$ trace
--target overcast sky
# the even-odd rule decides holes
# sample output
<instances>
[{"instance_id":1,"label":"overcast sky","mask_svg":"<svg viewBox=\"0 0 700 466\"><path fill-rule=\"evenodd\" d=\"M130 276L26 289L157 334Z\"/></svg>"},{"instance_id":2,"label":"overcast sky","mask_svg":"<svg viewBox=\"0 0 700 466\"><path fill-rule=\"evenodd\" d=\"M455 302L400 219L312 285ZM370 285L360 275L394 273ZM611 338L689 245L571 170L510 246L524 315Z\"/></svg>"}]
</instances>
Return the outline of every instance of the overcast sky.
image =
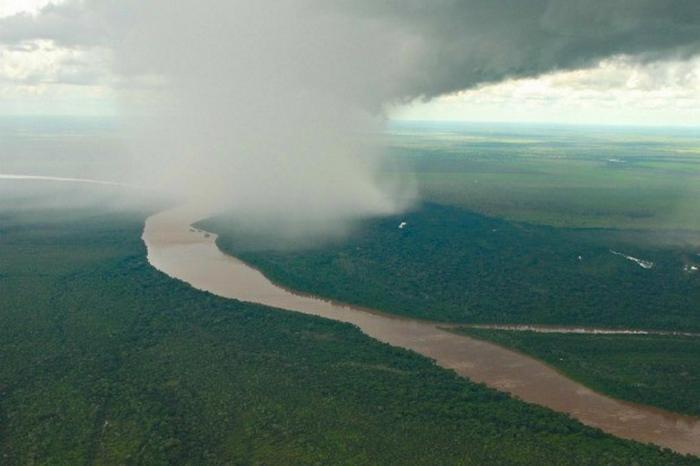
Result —
<instances>
[{"instance_id":1,"label":"overcast sky","mask_svg":"<svg viewBox=\"0 0 700 466\"><path fill-rule=\"evenodd\" d=\"M465 76L464 90L454 91L455 77L435 74L436 89L425 85L415 92L413 88L382 90L387 96L378 98L389 116L396 119L433 120L496 121L676 125L700 125L700 60L689 54L670 54L650 61L631 59L625 55L613 53L609 56L590 55L575 66L570 63L540 66L543 71L540 75L537 67L525 72L526 77L511 77L494 74L496 83L479 85L477 77ZM36 15L50 0L0 0L0 18L7 20L0 24L0 36L5 33L6 38L0 45L0 115L38 114L112 115L120 112L125 100L148 102L148 79L126 81L114 68L112 50L97 38L94 44L85 43L85 36L53 38L43 34L11 36L22 27L10 21L27 14ZM459 48L439 50L439 56L449 61L449 53L458 54ZM469 64L468 60L449 72L457 76ZM490 68L491 62L484 65L471 56L475 68ZM47 22L46 28L60 29L61 23ZM687 2L665 2L669 9ZM430 98L414 98L422 94L438 96ZM406 86L419 86L405 78ZM533 61L531 53L520 59ZM415 82L431 80L421 76ZM548 67L565 70L549 72ZM367 10L366 14L386 14ZM521 69L523 64L519 63L513 69ZM654 3L640 0L640 4Z\"/></svg>"},{"instance_id":2,"label":"overcast sky","mask_svg":"<svg viewBox=\"0 0 700 466\"><path fill-rule=\"evenodd\" d=\"M632 63L623 59L606 60L594 67L580 70L549 73L538 77L510 80L438 97L427 102L419 101L393 108L391 113L395 119L418 120L483 121L508 122L540 122L574 124L646 125L671 126L700 126L700 60L666 62L643 65Z\"/></svg>"}]
</instances>

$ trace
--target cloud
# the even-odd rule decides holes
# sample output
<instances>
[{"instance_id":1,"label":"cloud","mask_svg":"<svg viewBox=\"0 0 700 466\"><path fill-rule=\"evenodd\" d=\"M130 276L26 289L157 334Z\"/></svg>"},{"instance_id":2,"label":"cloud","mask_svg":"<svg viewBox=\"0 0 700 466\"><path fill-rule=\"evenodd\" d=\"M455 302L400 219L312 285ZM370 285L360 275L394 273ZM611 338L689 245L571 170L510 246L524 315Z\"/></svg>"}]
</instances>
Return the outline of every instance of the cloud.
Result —
<instances>
[{"instance_id":1,"label":"cloud","mask_svg":"<svg viewBox=\"0 0 700 466\"><path fill-rule=\"evenodd\" d=\"M578 70L566 70L553 72L534 78L517 78L484 85L439 97L427 102L414 102L392 108L392 118L406 120L455 120L486 121L606 124L681 125L700 125L700 114L696 111L700 106L700 57L687 60L669 60L643 63L627 58L606 59L594 67Z\"/></svg>"},{"instance_id":2,"label":"cloud","mask_svg":"<svg viewBox=\"0 0 700 466\"><path fill-rule=\"evenodd\" d=\"M13 15L24 12L27 13L35 13L41 8L52 2L52 0L3 0L0 4L0 18ZM57 3L61 0L53 0L53 3Z\"/></svg>"},{"instance_id":3,"label":"cloud","mask_svg":"<svg viewBox=\"0 0 700 466\"><path fill-rule=\"evenodd\" d=\"M105 29L101 27L105 22L109 22L109 18L100 17L99 12L91 9L81 2L71 1L59 4L51 3L41 8L36 15L25 11L9 16L0 18L0 42L7 44L21 44L28 41L41 40L52 41L63 47L90 46L101 45L108 42L108 37Z\"/></svg>"},{"instance_id":4,"label":"cloud","mask_svg":"<svg viewBox=\"0 0 700 466\"><path fill-rule=\"evenodd\" d=\"M43 84L54 84L92 86L110 82L111 76L108 65L109 59L100 50L79 50L56 47L52 42L44 40L37 40L30 42L24 42L22 46L4 48L0 48L0 82L10 83L27 86Z\"/></svg>"},{"instance_id":5,"label":"cloud","mask_svg":"<svg viewBox=\"0 0 700 466\"><path fill-rule=\"evenodd\" d=\"M689 0L674 1L672 8L665 0L591 0L584 2L576 0L534 0L525 2L517 0L440 0L429 2L405 2L397 0L369 3L364 8L355 6L370 16L379 17L412 35L419 45L413 49L413 66L404 71L394 97L435 96L509 78L533 76L552 71L588 67L605 58L617 55L631 55L643 61L672 57L686 57L697 53L700 46L700 2Z\"/></svg>"},{"instance_id":6,"label":"cloud","mask_svg":"<svg viewBox=\"0 0 700 466\"><path fill-rule=\"evenodd\" d=\"M0 42L13 46L44 40L65 49L103 49L109 52L111 69L121 86L147 81L159 83L154 92L158 117L131 135L134 152L143 154L136 170L148 182L209 204L216 200L247 215L287 222L283 230L301 232L338 224L337 219L390 212L403 207L396 199L409 196L395 182L379 177L381 163L370 137L385 106L422 97L430 98L494 82L592 66L607 58L623 56L638 62L693 56L700 46L700 1L675 0L671 9L666 0L435 0L429 2L416 0L279 0L271 3L242 0L72 0L45 7L36 15L21 14L0 19Z\"/></svg>"},{"instance_id":7,"label":"cloud","mask_svg":"<svg viewBox=\"0 0 700 466\"><path fill-rule=\"evenodd\" d=\"M164 32L181 45L180 37L190 37L185 46L208 40L218 27L226 30L226 37L238 41L236 17L249 17L259 28L261 42L273 43L287 33L297 34L299 40L326 42L337 50L337 55L307 53L309 49L296 42L286 44L290 58L309 59L311 65L333 68L311 84L332 87L337 74L348 72L367 72L367 79L356 79L358 88L336 88L334 92L347 91L371 107L378 101L392 101L420 96L431 97L509 78L532 76L555 70L589 67L603 59L617 55L629 55L643 61L692 56L700 51L700 2L693 0L675 0L671 7L666 0L538 0L435 0L428 2L417 0L342 0L334 3L315 0L282 1L255 7L239 1L178 2L119 0L70 0L58 5L49 4L37 15L22 14L0 19L0 42L17 44L30 39L47 39L65 47L106 45L119 49L123 41L133 41L147 31L149 20L158 25L155 30ZM337 26L335 30L313 29L318 20ZM318 35L314 38L295 27L308 24ZM276 25L277 32L265 27L266 22ZM138 71L139 64L121 71ZM212 26L207 35L201 33L208 25ZM136 64L126 58L125 63ZM146 42L146 48L155 44Z\"/></svg>"}]
</instances>

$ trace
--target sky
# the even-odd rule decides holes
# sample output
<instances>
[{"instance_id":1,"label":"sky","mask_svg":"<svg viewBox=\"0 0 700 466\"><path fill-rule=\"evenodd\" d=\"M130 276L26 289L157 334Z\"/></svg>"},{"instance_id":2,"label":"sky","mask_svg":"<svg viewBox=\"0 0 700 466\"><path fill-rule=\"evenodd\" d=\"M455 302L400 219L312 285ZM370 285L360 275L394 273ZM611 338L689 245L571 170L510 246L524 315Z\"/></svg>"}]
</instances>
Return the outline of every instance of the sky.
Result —
<instances>
[{"instance_id":1,"label":"sky","mask_svg":"<svg viewBox=\"0 0 700 466\"><path fill-rule=\"evenodd\" d=\"M0 16L7 16L19 13L25 11L34 12L51 1L49 0L3 0L0 4Z\"/></svg>"},{"instance_id":2,"label":"sky","mask_svg":"<svg viewBox=\"0 0 700 466\"><path fill-rule=\"evenodd\" d=\"M467 80L465 89L452 91L448 85L442 90L412 96L410 92L397 98L382 99L380 112L388 118L403 120L426 120L619 124L677 126L700 126L700 63L700 59L670 56L651 61L633 60L622 54L613 54L572 69L548 71L522 77L509 77L485 84ZM115 115L123 111L124 102L149 102L148 86L124 82L124 77L114 72L112 50L92 44L88 47L41 38L0 43L0 115ZM51 0L0 0L0 18L21 14L37 15ZM143 104L143 111L148 113L148 106Z\"/></svg>"},{"instance_id":3,"label":"sky","mask_svg":"<svg viewBox=\"0 0 700 466\"><path fill-rule=\"evenodd\" d=\"M646 64L638 64L622 58L605 60L593 67L572 71L554 72L531 78L513 79L437 97L428 101L417 100L405 105L391 107L390 114L397 120L499 122L516 123L520 122L601 125L666 126L700 126L700 59Z\"/></svg>"},{"instance_id":4,"label":"sky","mask_svg":"<svg viewBox=\"0 0 700 466\"><path fill-rule=\"evenodd\" d=\"M0 115L51 115L112 116L117 112L114 91L107 79L108 69L104 56L96 56L95 52L60 46L45 40L29 40L22 43L0 43ZM0 18L23 14L34 15L38 14L40 9L50 4L52 0L0 0ZM79 67L86 68L103 75L103 79L88 83L81 83L69 79L71 73L75 75Z\"/></svg>"}]
</instances>

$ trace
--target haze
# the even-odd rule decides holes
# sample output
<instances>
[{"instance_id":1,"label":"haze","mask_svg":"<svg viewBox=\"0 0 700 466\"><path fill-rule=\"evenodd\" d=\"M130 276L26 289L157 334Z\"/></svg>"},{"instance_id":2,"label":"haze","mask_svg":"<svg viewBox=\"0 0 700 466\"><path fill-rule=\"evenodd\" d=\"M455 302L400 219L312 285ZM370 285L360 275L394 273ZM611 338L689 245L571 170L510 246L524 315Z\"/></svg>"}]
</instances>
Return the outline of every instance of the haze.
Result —
<instances>
[{"instance_id":1,"label":"haze","mask_svg":"<svg viewBox=\"0 0 700 466\"><path fill-rule=\"evenodd\" d=\"M198 202L213 211L225 209L296 235L321 232L339 233L352 218L394 213L411 205L417 199L410 179L387 176L377 135L382 131L387 108L401 103L432 98L486 83L568 69L588 68L613 56L644 64L660 60L690 60L700 47L700 4L693 1L675 1L672 9L664 1L518 1L444 0L436 2L360 1L323 2L315 0L267 2L229 1L164 1L71 0L47 5L34 14L18 13L0 18L0 40L6 48L61 47L76 53L56 62L53 77L59 81L88 84L97 80L116 90L119 117L123 120L123 143L130 155L120 169L90 174L100 179L124 181L162 191L181 201Z\"/></svg>"}]
</instances>

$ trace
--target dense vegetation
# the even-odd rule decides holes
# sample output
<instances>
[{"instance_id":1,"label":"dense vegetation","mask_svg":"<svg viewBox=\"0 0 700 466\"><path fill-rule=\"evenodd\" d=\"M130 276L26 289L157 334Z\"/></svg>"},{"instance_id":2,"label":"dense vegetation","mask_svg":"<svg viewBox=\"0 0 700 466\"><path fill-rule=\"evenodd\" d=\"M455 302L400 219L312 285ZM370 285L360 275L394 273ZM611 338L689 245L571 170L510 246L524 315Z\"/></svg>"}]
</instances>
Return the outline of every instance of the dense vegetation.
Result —
<instances>
[{"instance_id":1,"label":"dense vegetation","mask_svg":"<svg viewBox=\"0 0 700 466\"><path fill-rule=\"evenodd\" d=\"M700 273L688 268L690 264L700 265L695 249L662 242L654 235L612 230L573 230L516 223L482 216L462 209L427 203L414 212L362 222L353 234L343 240L311 248L269 249L276 242L264 233L246 230L241 223L222 219L209 222L203 226L222 234L218 241L221 247L259 268L273 280L289 287L350 303L432 320L480 323L533 323L692 330L700 332ZM655 263L651 270L612 253L611 249ZM401 222L406 222L405 228L398 228Z\"/></svg>"},{"instance_id":2,"label":"dense vegetation","mask_svg":"<svg viewBox=\"0 0 700 466\"><path fill-rule=\"evenodd\" d=\"M505 346L511 347L541 359L571 377L598 391L609 394L617 398L651 405L700 417L700 338L692 337L648 335L596 335L540 333L521 331L505 331L464 328L459 330L474 337L489 340Z\"/></svg>"},{"instance_id":3,"label":"dense vegetation","mask_svg":"<svg viewBox=\"0 0 700 466\"><path fill-rule=\"evenodd\" d=\"M468 382L414 354L369 340L352 326L218 298L192 289L153 270L146 262L140 236L143 216L134 214L24 210L20 212L0 212L0 458L3 465L40 464L574 464L699 464L694 460L609 436L548 410L524 404L492 390Z\"/></svg>"},{"instance_id":4,"label":"dense vegetation","mask_svg":"<svg viewBox=\"0 0 700 466\"><path fill-rule=\"evenodd\" d=\"M697 129L607 128L561 126L395 123L385 137L394 159L393 169L408 172L414 179L423 199L462 207L491 216L562 227L587 227L659 229L700 229L700 138Z\"/></svg>"}]
</instances>

